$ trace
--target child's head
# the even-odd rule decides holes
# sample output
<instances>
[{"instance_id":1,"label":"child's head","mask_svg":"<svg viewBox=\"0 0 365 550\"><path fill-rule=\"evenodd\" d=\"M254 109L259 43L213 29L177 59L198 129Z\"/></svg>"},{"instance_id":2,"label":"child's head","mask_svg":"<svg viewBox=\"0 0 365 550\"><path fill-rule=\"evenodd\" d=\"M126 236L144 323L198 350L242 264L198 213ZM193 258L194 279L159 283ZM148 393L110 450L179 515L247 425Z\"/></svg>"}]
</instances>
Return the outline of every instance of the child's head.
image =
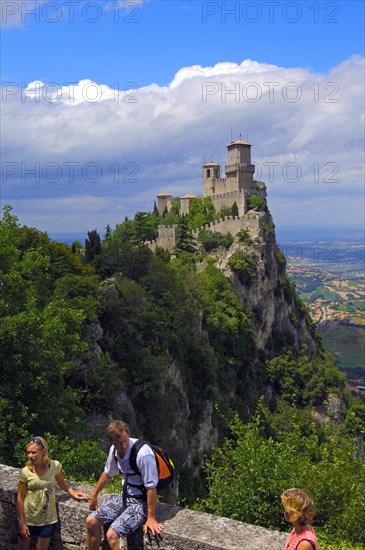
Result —
<instances>
[{"instance_id":1,"label":"child's head","mask_svg":"<svg viewBox=\"0 0 365 550\"><path fill-rule=\"evenodd\" d=\"M26 449L28 452L28 449L32 446L38 447L42 453L42 463L47 464L49 460L48 452L49 450L47 442L42 436L37 436L32 438L27 442ZM32 462L29 460L27 463L28 467L32 465Z\"/></svg>"},{"instance_id":2,"label":"child's head","mask_svg":"<svg viewBox=\"0 0 365 550\"><path fill-rule=\"evenodd\" d=\"M311 522L315 514L314 502L308 493L303 490L296 488L292 488L287 490L281 495L281 499L285 514L286 519L291 522L294 523L298 521L301 526Z\"/></svg>"}]
</instances>

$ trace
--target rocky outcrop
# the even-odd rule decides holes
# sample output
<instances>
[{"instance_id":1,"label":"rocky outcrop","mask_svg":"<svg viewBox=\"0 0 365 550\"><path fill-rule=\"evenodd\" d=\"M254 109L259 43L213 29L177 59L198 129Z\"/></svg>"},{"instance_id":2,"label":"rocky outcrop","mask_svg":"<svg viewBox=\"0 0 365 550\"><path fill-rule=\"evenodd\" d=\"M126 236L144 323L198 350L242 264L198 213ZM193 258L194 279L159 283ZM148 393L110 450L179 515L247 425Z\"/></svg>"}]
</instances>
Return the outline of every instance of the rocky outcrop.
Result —
<instances>
[{"instance_id":1,"label":"rocky outcrop","mask_svg":"<svg viewBox=\"0 0 365 550\"><path fill-rule=\"evenodd\" d=\"M272 340L281 337L286 338L292 342L292 348L298 352L304 346L308 349L308 353L312 358L316 353L316 346L312 336L307 317L299 306L288 286L285 267L281 253L276 243L275 236L266 234L262 227L273 227L271 216L267 214L261 218L261 231L251 244L245 244L240 242L237 236L229 250L219 254L216 265L231 282L236 293L244 304L248 305L252 311L256 335L256 345L258 349L268 352L274 347L278 348ZM233 254L243 252L255 262L256 274L254 280L248 284L242 284L229 265L229 261Z\"/></svg>"}]
</instances>

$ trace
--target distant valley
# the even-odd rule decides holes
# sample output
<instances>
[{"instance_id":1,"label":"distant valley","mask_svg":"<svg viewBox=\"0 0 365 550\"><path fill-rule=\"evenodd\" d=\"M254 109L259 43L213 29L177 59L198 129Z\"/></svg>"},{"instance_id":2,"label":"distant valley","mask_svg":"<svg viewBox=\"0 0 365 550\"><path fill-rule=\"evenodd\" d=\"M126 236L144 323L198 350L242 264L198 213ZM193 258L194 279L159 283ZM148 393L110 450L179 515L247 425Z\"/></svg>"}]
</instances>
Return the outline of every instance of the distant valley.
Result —
<instances>
[{"instance_id":1,"label":"distant valley","mask_svg":"<svg viewBox=\"0 0 365 550\"><path fill-rule=\"evenodd\" d=\"M280 233L278 240L287 260L287 271L290 279L296 283L299 295L307 305L322 336L325 349L335 356L338 367L347 376L349 389L365 398L365 265L364 256L365 250L361 231L345 231L340 235L334 230L323 234L317 229L308 234L288 231Z\"/></svg>"}]
</instances>

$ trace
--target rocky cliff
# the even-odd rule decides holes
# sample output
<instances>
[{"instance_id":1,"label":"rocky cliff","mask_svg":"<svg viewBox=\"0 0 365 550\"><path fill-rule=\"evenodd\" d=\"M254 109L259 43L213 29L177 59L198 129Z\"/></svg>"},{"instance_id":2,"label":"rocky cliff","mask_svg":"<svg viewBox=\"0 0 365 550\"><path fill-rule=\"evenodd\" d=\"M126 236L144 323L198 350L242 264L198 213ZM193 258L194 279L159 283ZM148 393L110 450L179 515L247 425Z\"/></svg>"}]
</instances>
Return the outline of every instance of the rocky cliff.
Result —
<instances>
[{"instance_id":1,"label":"rocky cliff","mask_svg":"<svg viewBox=\"0 0 365 550\"><path fill-rule=\"evenodd\" d=\"M116 273L113 278L102 281L101 291L104 308L99 332L94 329L95 340L101 340L101 347L115 363L124 386L117 396L113 414L123 417L130 423L133 433L144 436L166 446L176 462L184 494L188 491L192 495L203 459L219 442L223 431L215 409L217 404L225 410L230 406L247 419L254 412L258 397L273 395L265 374L265 361L289 348L298 353L304 346L309 357L314 357L316 353L313 325L286 274L284 257L276 243L273 223L269 212L255 214L255 229L251 232L248 224L243 236L238 233L229 249L220 249L200 260L196 269L198 276L213 264L221 272L238 299L243 311L247 314L251 328L249 337L247 328L241 328L241 339L250 340L242 354L226 358L229 352L219 350L207 325L207 313L198 302L186 334L175 336L180 342L166 341L167 325L179 324L172 313L168 322L159 320L147 329L126 320L130 314L137 323L150 296L136 296L136 290L122 273ZM140 341L152 328L155 334L154 351L144 367L139 365L140 358L136 352L135 364L125 362L124 357L130 358L137 348L144 352L149 344ZM177 297L175 316L186 306L186 295L180 305ZM158 301L166 289L157 289L154 299ZM98 425L106 423L109 418L97 416ZM174 484L174 498L178 497L180 484ZM131 342L128 350L123 348L127 337ZM131 376L136 380L137 388L130 383ZM97 344L94 348L95 357L100 350ZM158 367L154 364L158 355ZM136 374L138 367L143 371Z\"/></svg>"}]
</instances>

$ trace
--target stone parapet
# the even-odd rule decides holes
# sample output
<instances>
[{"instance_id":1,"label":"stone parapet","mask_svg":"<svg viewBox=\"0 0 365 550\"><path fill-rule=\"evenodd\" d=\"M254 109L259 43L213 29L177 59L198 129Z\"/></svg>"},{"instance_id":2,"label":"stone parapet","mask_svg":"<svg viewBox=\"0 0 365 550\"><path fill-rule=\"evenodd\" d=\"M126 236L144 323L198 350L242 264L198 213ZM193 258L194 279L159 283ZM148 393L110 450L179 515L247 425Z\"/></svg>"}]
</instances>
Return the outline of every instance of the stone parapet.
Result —
<instances>
[{"instance_id":1,"label":"stone parapet","mask_svg":"<svg viewBox=\"0 0 365 550\"><path fill-rule=\"evenodd\" d=\"M163 539L160 543L160 550L268 550L281 550L286 538L286 534L276 531L220 517L159 503L157 509L157 519L165 525ZM60 491L57 496L60 521L58 528L51 545L50 550L87 550L86 541L85 520L88 514L88 508L87 503L74 501L65 493ZM14 550L18 549L16 535L16 493L20 470L0 464L0 550ZM135 537L123 542L122 550L143 550L144 546L142 540L141 533L137 533ZM92 489L83 485L82 490L90 493Z\"/></svg>"},{"instance_id":2,"label":"stone parapet","mask_svg":"<svg viewBox=\"0 0 365 550\"><path fill-rule=\"evenodd\" d=\"M258 237L260 232L260 220L263 214L251 211L244 217L229 216L211 223L192 231L193 237L197 239L200 231L207 230L224 234L230 233L234 236L242 229L248 229L252 238Z\"/></svg>"}]
</instances>

